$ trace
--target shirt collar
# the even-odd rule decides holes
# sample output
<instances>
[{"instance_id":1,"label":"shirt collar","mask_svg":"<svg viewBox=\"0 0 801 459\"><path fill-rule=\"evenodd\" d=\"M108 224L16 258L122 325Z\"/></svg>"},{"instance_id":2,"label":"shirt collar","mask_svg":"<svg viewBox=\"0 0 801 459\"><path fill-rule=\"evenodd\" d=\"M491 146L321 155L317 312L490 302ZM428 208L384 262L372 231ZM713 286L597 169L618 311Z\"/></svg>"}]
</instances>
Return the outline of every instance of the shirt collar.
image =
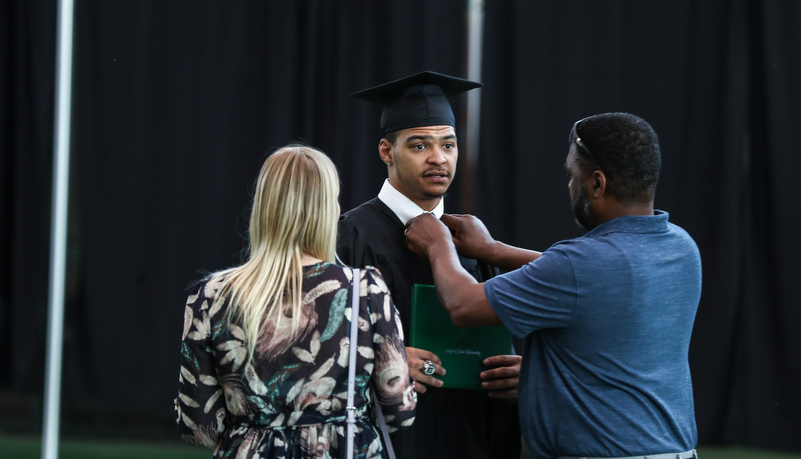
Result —
<instances>
[{"instance_id":1,"label":"shirt collar","mask_svg":"<svg viewBox=\"0 0 801 459\"><path fill-rule=\"evenodd\" d=\"M669 216L668 212L654 209L654 215L648 216L628 216L618 217L602 224L585 234L585 237L601 237L607 234L617 232L640 233L656 233L668 231L668 226Z\"/></svg>"},{"instance_id":2,"label":"shirt collar","mask_svg":"<svg viewBox=\"0 0 801 459\"><path fill-rule=\"evenodd\" d=\"M433 213L438 219L444 214L444 198L442 198L436 207L430 212L424 210L392 186L387 178L384 183L381 190L378 195L379 200L389 207L401 221L404 225L413 218L425 213Z\"/></svg>"}]
</instances>

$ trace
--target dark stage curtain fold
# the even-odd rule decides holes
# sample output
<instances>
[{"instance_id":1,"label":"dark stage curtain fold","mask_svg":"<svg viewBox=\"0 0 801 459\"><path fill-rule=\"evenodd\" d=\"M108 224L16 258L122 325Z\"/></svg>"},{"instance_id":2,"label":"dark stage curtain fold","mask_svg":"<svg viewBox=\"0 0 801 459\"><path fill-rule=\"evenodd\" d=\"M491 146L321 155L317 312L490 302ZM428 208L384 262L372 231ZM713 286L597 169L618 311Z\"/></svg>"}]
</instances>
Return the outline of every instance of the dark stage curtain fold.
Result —
<instances>
[{"instance_id":1,"label":"dark stage curtain fold","mask_svg":"<svg viewBox=\"0 0 801 459\"><path fill-rule=\"evenodd\" d=\"M730 414L726 422L723 440L763 447L799 450L798 434L801 430L801 394L798 389L801 378L801 337L797 331L801 320L801 286L798 282L797 262L801 249L797 235L801 225L801 195L792 184L801 172L794 133L800 121L801 93L796 82L801 81L801 65L796 58L801 41L794 19L801 17L801 5L794 2L752 2L748 4L749 28L750 84L748 96L750 120L745 147L746 179L744 185L746 216L739 224L745 229L740 246L743 255L740 281L732 286L737 290L738 321L731 382Z\"/></svg>"},{"instance_id":2,"label":"dark stage curtain fold","mask_svg":"<svg viewBox=\"0 0 801 459\"><path fill-rule=\"evenodd\" d=\"M348 209L376 195L387 173L377 154L380 107L347 98L348 93L426 69L466 77L467 0L180 2L76 2L73 147L68 294L65 342L64 397L68 402L155 412L171 418L186 286L207 272L231 266L243 259L250 193L262 159L275 148L298 140L320 148L334 158L342 179L341 208ZM801 172L794 136L799 126L801 33L796 25L801 6L793 1L713 0L661 2L572 0L552 2L486 1L481 129L472 207L499 240L541 250L560 240L583 234L573 222L563 169L569 129L575 120L600 112L629 111L649 120L661 137L664 163L656 203L699 242L704 268L704 288L690 354L701 443L727 443L801 451L796 433L801 431L801 354L799 288L794 261L801 257L799 200L793 181ZM0 3L0 347L0 384L22 393L42 391L49 242L56 1ZM446 202L449 212L462 211L460 174ZM464 96L453 99L457 113L463 113Z\"/></svg>"},{"instance_id":3,"label":"dark stage curtain fold","mask_svg":"<svg viewBox=\"0 0 801 459\"><path fill-rule=\"evenodd\" d=\"M49 258L54 105L56 13L54 1L0 3L0 368L0 383L24 389L31 380L36 380L34 387L41 387L44 376L44 362L48 285L48 268Z\"/></svg>"}]
</instances>

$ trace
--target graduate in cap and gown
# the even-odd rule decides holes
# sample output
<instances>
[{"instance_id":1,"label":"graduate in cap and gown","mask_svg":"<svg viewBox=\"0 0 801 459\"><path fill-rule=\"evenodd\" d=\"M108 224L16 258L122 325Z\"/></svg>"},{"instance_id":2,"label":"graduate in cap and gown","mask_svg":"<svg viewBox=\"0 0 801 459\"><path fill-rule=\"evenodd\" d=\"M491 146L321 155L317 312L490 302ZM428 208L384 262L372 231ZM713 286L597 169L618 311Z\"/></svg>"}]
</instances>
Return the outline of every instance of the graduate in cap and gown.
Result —
<instances>
[{"instance_id":1,"label":"graduate in cap and gown","mask_svg":"<svg viewBox=\"0 0 801 459\"><path fill-rule=\"evenodd\" d=\"M392 443L398 458L410 459L456 457L463 458L520 458L521 440L516 401L521 357L515 355L490 357L485 363L488 369L481 374L486 391L447 388L438 377L446 373L438 356L427 350L408 347L410 335L412 285L417 284L434 284L430 262L410 251L405 245L404 230L407 221L425 212L431 213L439 218L444 212L444 196L454 177L458 155L455 119L448 97L481 87L481 83L432 72L423 72L355 93L350 96L384 105L381 120L382 137L378 147L380 159L387 165L388 175L378 196L347 212L340 218L337 254L343 264L357 267L374 266L382 273L400 315L405 339L409 369L418 391L417 416L412 428L392 434ZM460 257L463 267L481 283L497 273L490 266Z\"/></svg>"}]
</instances>

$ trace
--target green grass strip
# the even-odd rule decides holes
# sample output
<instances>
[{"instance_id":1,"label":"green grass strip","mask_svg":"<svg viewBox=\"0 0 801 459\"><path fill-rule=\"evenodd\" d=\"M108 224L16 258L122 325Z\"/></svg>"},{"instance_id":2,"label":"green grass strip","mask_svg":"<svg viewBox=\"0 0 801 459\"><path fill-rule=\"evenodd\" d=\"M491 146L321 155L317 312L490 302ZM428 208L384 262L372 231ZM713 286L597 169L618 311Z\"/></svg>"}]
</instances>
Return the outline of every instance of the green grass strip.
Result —
<instances>
[{"instance_id":1,"label":"green grass strip","mask_svg":"<svg viewBox=\"0 0 801 459\"><path fill-rule=\"evenodd\" d=\"M210 459L213 451L207 448L176 444L172 445L146 443L138 444L127 442L88 441L64 440L59 443L59 459ZM4 459L41 459L41 438L16 438L0 437L0 456Z\"/></svg>"}]
</instances>

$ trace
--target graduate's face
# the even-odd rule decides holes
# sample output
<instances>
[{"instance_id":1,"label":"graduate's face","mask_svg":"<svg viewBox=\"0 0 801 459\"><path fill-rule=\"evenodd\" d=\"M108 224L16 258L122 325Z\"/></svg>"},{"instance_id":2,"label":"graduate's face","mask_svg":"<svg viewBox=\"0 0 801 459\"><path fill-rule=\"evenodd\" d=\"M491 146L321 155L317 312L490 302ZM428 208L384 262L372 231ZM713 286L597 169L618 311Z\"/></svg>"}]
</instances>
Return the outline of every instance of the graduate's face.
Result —
<instances>
[{"instance_id":1,"label":"graduate's face","mask_svg":"<svg viewBox=\"0 0 801 459\"><path fill-rule=\"evenodd\" d=\"M451 184L455 173L458 156L457 140L454 128L450 126L428 126L401 130L393 146L384 138L378 146L383 161L388 164L389 181L400 192L425 210L431 210L436 206Z\"/></svg>"}]
</instances>

